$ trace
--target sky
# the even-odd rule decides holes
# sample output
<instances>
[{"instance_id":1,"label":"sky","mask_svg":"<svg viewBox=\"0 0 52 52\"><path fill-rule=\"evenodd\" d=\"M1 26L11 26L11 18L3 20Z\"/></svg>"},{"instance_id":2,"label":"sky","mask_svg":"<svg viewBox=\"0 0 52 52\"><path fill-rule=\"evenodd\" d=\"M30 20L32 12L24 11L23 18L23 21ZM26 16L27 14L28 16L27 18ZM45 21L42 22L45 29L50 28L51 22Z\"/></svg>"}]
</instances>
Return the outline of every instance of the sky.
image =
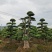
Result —
<instances>
[{"instance_id":1,"label":"sky","mask_svg":"<svg viewBox=\"0 0 52 52\"><path fill-rule=\"evenodd\" d=\"M51 27L52 29L52 0L0 0L0 26L3 25L1 26L5 26L7 22L9 22L11 18L17 19L16 20L17 26L20 22L21 24L21 21L19 19L27 16L27 12L30 11L31 11L35 14L34 18L35 16L36 21L32 22L33 25L37 26L37 24L41 18L44 18L47 23L48 23L48 27Z\"/></svg>"}]
</instances>

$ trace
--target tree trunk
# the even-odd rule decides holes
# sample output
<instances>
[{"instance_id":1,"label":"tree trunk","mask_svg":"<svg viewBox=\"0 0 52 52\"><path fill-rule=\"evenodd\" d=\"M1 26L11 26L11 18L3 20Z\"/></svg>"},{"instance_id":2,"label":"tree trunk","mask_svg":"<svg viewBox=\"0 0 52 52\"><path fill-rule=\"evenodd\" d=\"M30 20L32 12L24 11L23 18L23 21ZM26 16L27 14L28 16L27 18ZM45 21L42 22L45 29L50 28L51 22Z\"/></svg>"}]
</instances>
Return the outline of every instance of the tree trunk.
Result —
<instances>
[{"instance_id":1,"label":"tree trunk","mask_svg":"<svg viewBox=\"0 0 52 52\"><path fill-rule=\"evenodd\" d=\"M24 40L24 44L23 48L26 49L24 48L29 48L30 47L29 44L28 40ZM25 21L25 26L24 30L25 34L22 36L28 36L28 34L26 32L26 18Z\"/></svg>"},{"instance_id":2,"label":"tree trunk","mask_svg":"<svg viewBox=\"0 0 52 52\"><path fill-rule=\"evenodd\" d=\"M24 48L29 48L29 42L26 40L24 40L24 47L22 48L26 49Z\"/></svg>"},{"instance_id":3,"label":"tree trunk","mask_svg":"<svg viewBox=\"0 0 52 52\"><path fill-rule=\"evenodd\" d=\"M30 47L29 44L28 40L24 40L24 44L23 48L26 49L24 48L29 48ZM27 34L24 35L27 36Z\"/></svg>"}]
</instances>

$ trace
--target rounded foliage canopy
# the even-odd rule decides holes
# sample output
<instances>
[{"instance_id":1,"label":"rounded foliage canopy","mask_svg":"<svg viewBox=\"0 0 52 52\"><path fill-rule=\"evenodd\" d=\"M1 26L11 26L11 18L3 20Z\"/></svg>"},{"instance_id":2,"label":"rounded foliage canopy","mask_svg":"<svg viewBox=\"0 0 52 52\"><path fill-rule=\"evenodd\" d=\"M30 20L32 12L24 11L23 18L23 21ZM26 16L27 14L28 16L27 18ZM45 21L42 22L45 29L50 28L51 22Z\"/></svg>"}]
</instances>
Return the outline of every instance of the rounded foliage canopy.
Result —
<instances>
[{"instance_id":1,"label":"rounded foliage canopy","mask_svg":"<svg viewBox=\"0 0 52 52\"><path fill-rule=\"evenodd\" d=\"M45 19L43 18L41 18L40 21L45 21Z\"/></svg>"},{"instance_id":2,"label":"rounded foliage canopy","mask_svg":"<svg viewBox=\"0 0 52 52\"><path fill-rule=\"evenodd\" d=\"M27 14L29 16L34 16L35 15L32 11L28 11Z\"/></svg>"}]
</instances>

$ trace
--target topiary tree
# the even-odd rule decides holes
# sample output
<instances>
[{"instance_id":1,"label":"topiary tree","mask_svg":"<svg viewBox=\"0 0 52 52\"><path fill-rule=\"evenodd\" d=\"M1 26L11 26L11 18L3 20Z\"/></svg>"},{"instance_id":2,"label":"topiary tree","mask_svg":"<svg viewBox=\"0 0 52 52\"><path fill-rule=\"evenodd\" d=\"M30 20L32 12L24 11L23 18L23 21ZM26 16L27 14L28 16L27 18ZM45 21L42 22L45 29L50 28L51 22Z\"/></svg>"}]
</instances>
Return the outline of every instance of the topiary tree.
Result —
<instances>
[{"instance_id":1,"label":"topiary tree","mask_svg":"<svg viewBox=\"0 0 52 52\"><path fill-rule=\"evenodd\" d=\"M38 30L41 35L40 39L41 38L44 39L44 42L47 36L47 32L46 32L48 29L46 25L47 24L49 23L45 22L44 23L45 19L43 18L41 18L39 23L37 24L41 26L37 27L40 29Z\"/></svg>"},{"instance_id":2,"label":"topiary tree","mask_svg":"<svg viewBox=\"0 0 52 52\"><path fill-rule=\"evenodd\" d=\"M16 32L16 24L15 26L16 23L15 22L16 20L12 18L11 20L10 18L10 22L7 23L7 30L8 34L7 38L11 38L9 39L11 40Z\"/></svg>"},{"instance_id":3,"label":"topiary tree","mask_svg":"<svg viewBox=\"0 0 52 52\"><path fill-rule=\"evenodd\" d=\"M35 21L35 18L31 16L34 16L34 13L32 11L28 11L27 14L28 16L24 18L21 18L22 21L23 22L18 25L22 27L21 28L23 31L23 36L22 40L24 40L24 44L23 48L29 48L29 41L28 43L29 39L30 33L31 21Z\"/></svg>"},{"instance_id":4,"label":"topiary tree","mask_svg":"<svg viewBox=\"0 0 52 52\"><path fill-rule=\"evenodd\" d=\"M28 29L27 30L25 30L29 32L25 33L25 37L28 39L25 41L24 42L24 48L29 48L29 41L28 43L29 37L27 37L31 34L30 33L31 21L35 21L35 18L31 16L34 16L34 13L32 11L28 11L27 14L29 16L25 17L26 21L26 25L24 26Z\"/></svg>"}]
</instances>

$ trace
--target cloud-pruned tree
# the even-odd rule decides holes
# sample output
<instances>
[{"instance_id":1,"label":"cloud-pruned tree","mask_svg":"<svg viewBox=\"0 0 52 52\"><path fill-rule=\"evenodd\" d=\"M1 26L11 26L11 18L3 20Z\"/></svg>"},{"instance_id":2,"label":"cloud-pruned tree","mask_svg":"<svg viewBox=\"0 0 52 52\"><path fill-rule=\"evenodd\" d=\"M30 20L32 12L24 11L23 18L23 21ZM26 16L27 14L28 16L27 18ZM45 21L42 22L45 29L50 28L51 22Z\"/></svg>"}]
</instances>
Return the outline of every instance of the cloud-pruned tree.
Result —
<instances>
[{"instance_id":1,"label":"cloud-pruned tree","mask_svg":"<svg viewBox=\"0 0 52 52\"><path fill-rule=\"evenodd\" d=\"M12 18L12 19L9 20L11 21L7 23L7 31L8 33L7 34L9 35L6 37L12 39L16 32L16 23L15 22L16 20Z\"/></svg>"},{"instance_id":2,"label":"cloud-pruned tree","mask_svg":"<svg viewBox=\"0 0 52 52\"><path fill-rule=\"evenodd\" d=\"M40 28L38 30L41 35L41 38L44 39L44 42L47 36L46 31L48 31L47 24L49 23L45 22L45 19L43 18L41 18L39 23L36 24L41 26L37 27Z\"/></svg>"},{"instance_id":3,"label":"cloud-pruned tree","mask_svg":"<svg viewBox=\"0 0 52 52\"><path fill-rule=\"evenodd\" d=\"M31 21L35 21L35 18L33 16L35 15L32 11L28 11L27 13L27 17L21 18L22 21L23 22L18 25L22 27L21 28L23 31L23 36L22 40L24 40L24 44L23 48L29 48L29 41L28 43L29 39L30 33Z\"/></svg>"}]
</instances>

